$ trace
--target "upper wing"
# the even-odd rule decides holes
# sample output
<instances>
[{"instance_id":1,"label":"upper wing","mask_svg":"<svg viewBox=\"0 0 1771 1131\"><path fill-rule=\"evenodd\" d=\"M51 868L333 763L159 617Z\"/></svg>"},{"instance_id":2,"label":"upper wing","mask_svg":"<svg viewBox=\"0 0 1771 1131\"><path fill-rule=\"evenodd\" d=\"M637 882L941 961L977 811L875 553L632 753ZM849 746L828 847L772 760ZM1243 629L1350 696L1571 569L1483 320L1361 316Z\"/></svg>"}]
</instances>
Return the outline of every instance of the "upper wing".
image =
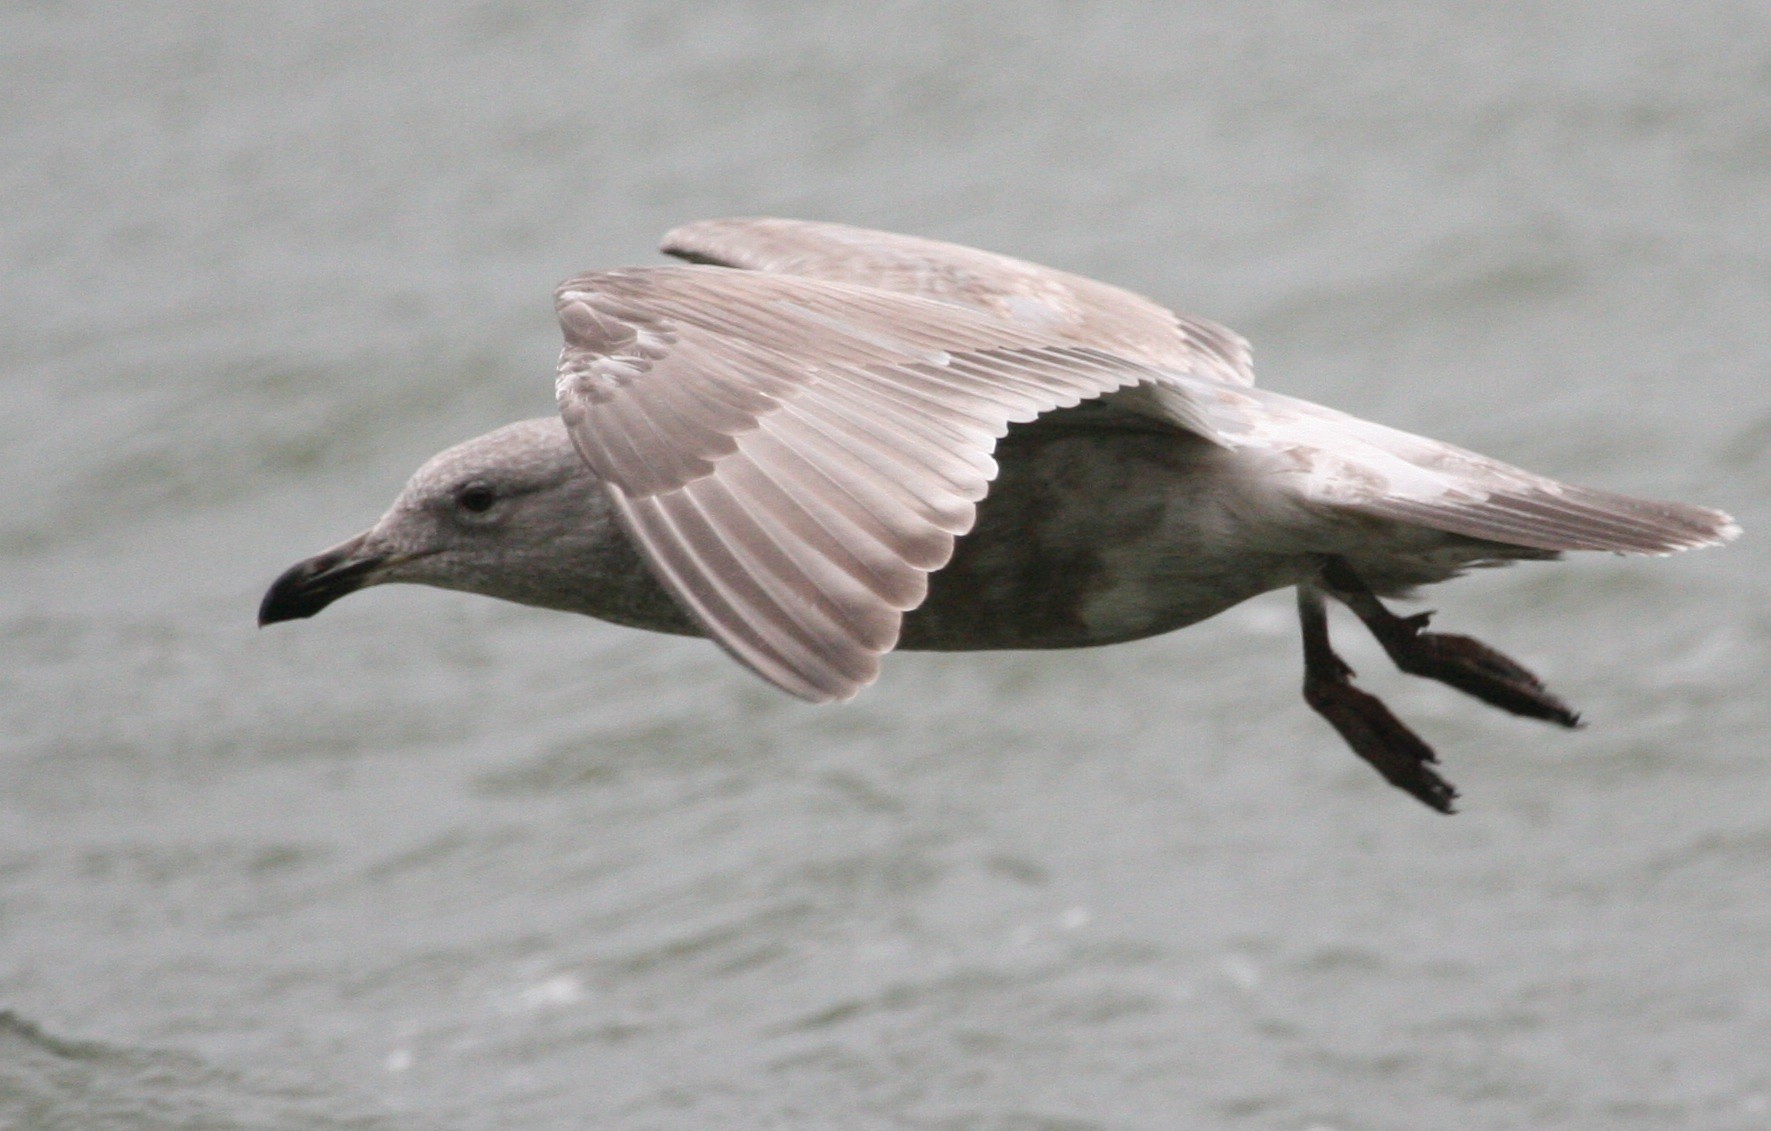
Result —
<instances>
[{"instance_id":1,"label":"upper wing","mask_svg":"<svg viewBox=\"0 0 1771 1131\"><path fill-rule=\"evenodd\" d=\"M877 675L878 657L896 643L902 613L924 600L928 573L945 564L997 471L990 453L1010 424L1131 386L1166 382L1164 372L957 306L908 295L804 278L697 266L613 270L568 280L555 294L565 340L557 386L560 409L574 443L609 489L631 533L660 580L716 641L766 679L807 700L848 698ZM1211 433L1178 390L1165 399L1166 417Z\"/></svg>"},{"instance_id":2,"label":"upper wing","mask_svg":"<svg viewBox=\"0 0 1771 1131\"><path fill-rule=\"evenodd\" d=\"M662 251L693 262L851 283L963 305L1007 320L1052 340L1096 348L1131 359L1240 385L1253 385L1249 346L1242 337L1215 323L1179 315L1136 293L1052 268L956 244L832 223L764 218L729 218L691 223L666 233Z\"/></svg>"}]
</instances>

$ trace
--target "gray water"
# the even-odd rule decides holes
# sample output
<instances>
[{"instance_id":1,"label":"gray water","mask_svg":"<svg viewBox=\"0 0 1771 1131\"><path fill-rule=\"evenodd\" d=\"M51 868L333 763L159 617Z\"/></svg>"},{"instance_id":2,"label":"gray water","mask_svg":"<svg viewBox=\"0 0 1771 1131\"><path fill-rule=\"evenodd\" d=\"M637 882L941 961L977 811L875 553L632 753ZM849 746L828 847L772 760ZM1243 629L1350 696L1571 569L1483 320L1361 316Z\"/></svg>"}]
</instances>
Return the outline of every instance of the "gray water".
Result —
<instances>
[{"instance_id":1,"label":"gray water","mask_svg":"<svg viewBox=\"0 0 1771 1131\"><path fill-rule=\"evenodd\" d=\"M0 770L0 1126L27 1128L273 1128L1610 1129L1771 1128L1771 417L1771 12L1754 4L518 4L7 4L0 26ZM900 656L855 704L814 710L773 692L708 646L437 591L377 589L300 624L254 629L256 599L284 566L365 526L431 451L551 406L551 285L575 270L642 261L672 224L733 213L834 219L971 242L1126 284L1246 332L1264 384L1588 484L1729 508L1749 530L1737 546L1665 560L1590 557L1475 576L1432 593L1442 620L1534 665L1592 724L1564 734L1395 674L1350 622L1338 634L1366 682L1440 747L1466 811L1445 820L1381 784L1302 703L1290 598L1273 594L1180 635L1072 655Z\"/></svg>"}]
</instances>

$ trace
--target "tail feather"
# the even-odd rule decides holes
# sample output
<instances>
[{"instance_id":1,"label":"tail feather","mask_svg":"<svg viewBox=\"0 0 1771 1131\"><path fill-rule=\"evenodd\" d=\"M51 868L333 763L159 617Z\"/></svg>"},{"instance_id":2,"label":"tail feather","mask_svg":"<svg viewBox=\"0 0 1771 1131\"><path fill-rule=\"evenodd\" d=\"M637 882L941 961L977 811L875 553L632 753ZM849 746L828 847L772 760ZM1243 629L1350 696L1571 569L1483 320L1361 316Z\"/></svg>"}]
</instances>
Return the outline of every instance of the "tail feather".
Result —
<instances>
[{"instance_id":1,"label":"tail feather","mask_svg":"<svg viewBox=\"0 0 1771 1131\"><path fill-rule=\"evenodd\" d=\"M1657 555L1727 542L1741 531L1730 515L1704 507L1642 499L1565 484L1449 444L1394 429L1262 388L1188 389L1191 403L1207 418L1214 441L1230 448L1251 449L1279 457L1272 472L1309 504L1545 552L1585 550ZM1174 382L1185 387L1190 379L1181 375Z\"/></svg>"},{"instance_id":2,"label":"tail feather","mask_svg":"<svg viewBox=\"0 0 1771 1131\"><path fill-rule=\"evenodd\" d=\"M1739 527L1726 513L1692 505L1645 500L1598 490L1545 482L1528 488L1480 493L1452 492L1430 500L1404 497L1379 498L1351 506L1358 512L1476 538L1549 551L1604 551L1639 554L1663 554L1727 542L1739 534Z\"/></svg>"}]
</instances>

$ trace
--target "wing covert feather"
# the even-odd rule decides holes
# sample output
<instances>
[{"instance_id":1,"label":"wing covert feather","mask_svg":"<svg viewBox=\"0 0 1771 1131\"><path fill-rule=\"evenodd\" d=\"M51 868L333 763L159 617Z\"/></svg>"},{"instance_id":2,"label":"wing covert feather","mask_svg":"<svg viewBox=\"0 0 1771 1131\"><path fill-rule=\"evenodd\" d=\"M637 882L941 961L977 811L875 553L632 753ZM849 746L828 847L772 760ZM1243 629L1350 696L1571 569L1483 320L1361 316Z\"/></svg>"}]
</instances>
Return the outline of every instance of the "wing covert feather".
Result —
<instances>
[{"instance_id":1,"label":"wing covert feather","mask_svg":"<svg viewBox=\"0 0 1771 1131\"><path fill-rule=\"evenodd\" d=\"M1219 324L1176 313L1141 295L1102 282L1019 259L941 241L833 223L770 218L727 218L690 223L666 233L661 250L692 262L863 285L968 307L1039 333L1050 340L1095 347L1148 364L1190 372L1239 385L1254 384L1248 342Z\"/></svg>"}]
</instances>

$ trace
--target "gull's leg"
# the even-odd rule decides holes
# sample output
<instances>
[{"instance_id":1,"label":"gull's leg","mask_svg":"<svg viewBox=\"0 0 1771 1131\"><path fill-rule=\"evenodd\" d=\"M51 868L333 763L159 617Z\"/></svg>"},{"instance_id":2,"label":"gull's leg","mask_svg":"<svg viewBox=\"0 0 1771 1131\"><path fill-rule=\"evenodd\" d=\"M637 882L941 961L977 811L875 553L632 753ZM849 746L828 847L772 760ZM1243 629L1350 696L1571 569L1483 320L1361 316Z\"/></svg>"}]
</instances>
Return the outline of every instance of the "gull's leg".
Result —
<instances>
[{"instance_id":1,"label":"gull's leg","mask_svg":"<svg viewBox=\"0 0 1771 1131\"><path fill-rule=\"evenodd\" d=\"M1373 766L1386 780L1439 812L1451 813L1457 790L1430 767L1438 760L1430 747L1401 722L1377 698L1351 685L1352 670L1331 648L1322 591L1309 584L1298 585L1299 614L1302 629L1305 666L1303 689L1305 701L1337 730L1353 751Z\"/></svg>"},{"instance_id":2,"label":"gull's leg","mask_svg":"<svg viewBox=\"0 0 1771 1131\"><path fill-rule=\"evenodd\" d=\"M1467 636L1423 631L1432 614L1428 612L1403 617L1389 611L1343 559L1326 558L1320 576L1328 592L1351 609L1363 621L1401 671L1437 680L1511 713L1551 721L1570 728L1580 726L1579 715L1546 689L1541 680L1514 660Z\"/></svg>"}]
</instances>

